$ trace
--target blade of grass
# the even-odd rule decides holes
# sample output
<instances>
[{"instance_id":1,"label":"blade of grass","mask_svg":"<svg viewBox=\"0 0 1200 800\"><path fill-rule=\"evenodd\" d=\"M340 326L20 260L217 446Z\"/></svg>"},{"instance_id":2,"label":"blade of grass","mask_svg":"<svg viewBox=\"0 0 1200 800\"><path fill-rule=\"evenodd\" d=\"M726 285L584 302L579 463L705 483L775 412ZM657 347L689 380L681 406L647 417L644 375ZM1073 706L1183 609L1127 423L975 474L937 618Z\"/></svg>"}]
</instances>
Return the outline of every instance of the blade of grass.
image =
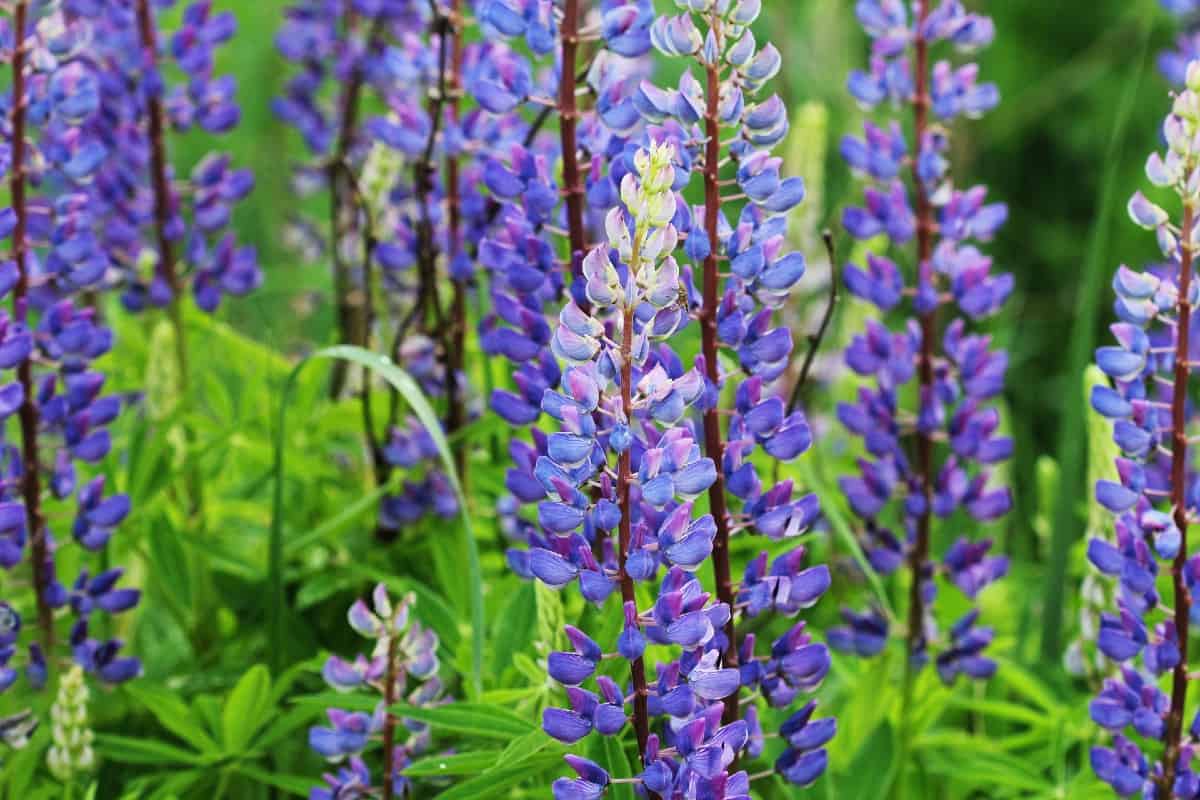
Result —
<instances>
[{"instance_id":1,"label":"blade of grass","mask_svg":"<svg viewBox=\"0 0 1200 800\"><path fill-rule=\"evenodd\" d=\"M274 473L274 494L269 543L270 637L274 673L278 673L284 651L284 620L286 605L283 577L284 560L283 509L284 448L289 401L299 375L306 365L317 360L342 360L367 368L387 382L401 395L434 441L460 507L467 564L472 644L472 670L471 683L476 697L481 693L484 625L481 566L471 517L452 454L437 416L415 380L386 357L352 346L337 346L316 351L297 364L288 375L281 394L275 434Z\"/></svg>"},{"instance_id":2,"label":"blade of grass","mask_svg":"<svg viewBox=\"0 0 1200 800\"><path fill-rule=\"evenodd\" d=\"M1117 109L1107 155L1101 194L1077 296L1075 317L1070 337L1069 359L1064 373L1069 376L1081 375L1091 360L1094 343L1094 335L1112 222L1115 209L1125 205L1117 202L1118 180L1123 164L1122 157L1128 125L1144 72L1153 19L1149 14L1141 18L1140 37L1136 60L1137 67L1125 88ZM1047 575L1041 656L1046 663L1057 663L1060 656L1068 553L1081 528L1082 521L1077 512L1087 488L1080 486L1086 455L1086 438L1084 428L1085 407L1074 401L1073 391L1064 412L1057 456L1062 478L1054 512L1049 569Z\"/></svg>"}]
</instances>

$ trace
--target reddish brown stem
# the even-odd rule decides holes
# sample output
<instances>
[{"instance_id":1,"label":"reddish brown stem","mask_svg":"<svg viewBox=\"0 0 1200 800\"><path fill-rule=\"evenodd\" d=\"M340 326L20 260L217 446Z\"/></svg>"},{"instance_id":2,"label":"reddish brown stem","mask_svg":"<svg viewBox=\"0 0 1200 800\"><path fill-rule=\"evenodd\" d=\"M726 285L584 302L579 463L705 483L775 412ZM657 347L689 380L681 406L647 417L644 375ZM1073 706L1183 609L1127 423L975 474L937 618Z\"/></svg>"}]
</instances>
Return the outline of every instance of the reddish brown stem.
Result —
<instances>
[{"instance_id":1,"label":"reddish brown stem","mask_svg":"<svg viewBox=\"0 0 1200 800\"><path fill-rule=\"evenodd\" d=\"M560 119L560 135L563 164L563 178L573 279L578 279L582 272L582 261L587 245L586 232L584 226L584 201L585 193L578 157L577 127L579 112L575 94L579 28L581 16L581 0L565 0L560 31L562 50L558 103Z\"/></svg>"},{"instance_id":2,"label":"reddish brown stem","mask_svg":"<svg viewBox=\"0 0 1200 800\"><path fill-rule=\"evenodd\" d=\"M394 746L396 719L390 708L396 703L397 675L396 665L398 645L398 637L390 634L388 643L384 693L385 714L383 725L383 762L384 766L382 792L382 800L391 800L393 796Z\"/></svg>"},{"instance_id":3,"label":"reddish brown stem","mask_svg":"<svg viewBox=\"0 0 1200 800\"><path fill-rule=\"evenodd\" d=\"M618 464L617 497L621 512L618 538L619 580L623 603L636 603L635 585L626 570L626 559L630 548L631 530L631 504L630 491L632 480L631 452L628 448L619 455ZM634 693L633 703L634 707L633 720L639 754L644 766L646 747L649 734L649 722L646 679L643 659L639 657L631 661L631 676ZM621 353L621 395L623 412L626 420L631 422L633 417L632 390L633 309L628 308L624 311Z\"/></svg>"},{"instance_id":4,"label":"reddish brown stem","mask_svg":"<svg viewBox=\"0 0 1200 800\"><path fill-rule=\"evenodd\" d=\"M1178 283L1178 319L1172 395L1172 456L1171 499L1175 524L1180 532L1180 547L1172 565L1174 617L1180 658L1173 671L1171 706L1167 719L1163 772L1158 793L1159 800L1168 800L1172 797L1182 738L1188 683L1188 645L1191 599L1185 577L1185 569L1188 556L1187 536L1188 528L1187 505L1187 392L1189 376L1191 306L1189 297L1192 274L1193 256L1191 240L1195 221L1193 208L1189 200L1185 205L1180 239L1181 259Z\"/></svg>"},{"instance_id":5,"label":"reddish brown stem","mask_svg":"<svg viewBox=\"0 0 1200 800\"><path fill-rule=\"evenodd\" d=\"M36 402L36 389L32 372L32 359L28 358L17 367L17 374L24 396L19 412L23 465L21 486L31 544L31 562L41 646L49 657L54 645L53 612L46 597L50 576L47 572L48 548L44 517L41 506L40 456L38 434L40 416ZM27 245L28 213L26 197L26 86L25 75L27 50L25 38L28 21L28 0L18 0L14 10L14 38L12 62L13 77L11 119L12 140L9 179L10 198L16 219L11 241L11 256L18 268L18 279L13 294L13 314L18 322L27 324L29 280L27 264Z\"/></svg>"},{"instance_id":6,"label":"reddish brown stem","mask_svg":"<svg viewBox=\"0 0 1200 800\"><path fill-rule=\"evenodd\" d=\"M705 160L703 173L705 197L705 229L711 250L703 265L703 305L699 317L707 380L714 386L720 386L718 351L717 312L719 304L718 221L721 208L719 167L720 159L720 134L719 105L720 75L716 64L706 66ZM730 534L723 468L724 443L719 410L716 405L704 411L703 420L706 453L716 464L716 478L708 491L710 510L716 525L712 557L718 599L730 607L730 618L725 627L727 642L724 663L725 668L737 668L739 657L733 611L736 599L733 590L729 548ZM739 694L736 690L724 700L723 721L727 724L739 719ZM720 20L714 12L711 23L715 32Z\"/></svg>"},{"instance_id":7,"label":"reddish brown stem","mask_svg":"<svg viewBox=\"0 0 1200 800\"><path fill-rule=\"evenodd\" d=\"M462 427L464 419L459 382L464 366L467 320L466 299L467 287L464 280L454 277L451 307L451 319L447 339L447 434L452 435ZM460 0L450 0L450 32L451 37L448 83L448 112L450 124L458 125L462 84L463 48ZM459 193L459 164L457 155L447 155L445 162L445 187L448 211L449 243L448 262L452 267L461 250L460 234L461 226L461 203ZM466 448L460 442L453 448L461 482L466 480Z\"/></svg>"},{"instance_id":8,"label":"reddish brown stem","mask_svg":"<svg viewBox=\"0 0 1200 800\"><path fill-rule=\"evenodd\" d=\"M360 61L352 69L340 98L338 112L338 137L328 167L328 178L330 190L330 255L333 272L335 301L340 342L361 346L368 345L369 325L369 311L366 307L365 296L355 285L350 266L343 257L340 245L344 238L352 233L356 220L356 206L354 198L353 174L348 162L357 135L361 101L365 77ZM339 362L334 365L330 391L331 398L339 398L343 392L349 368L347 362ZM354 29L356 20L352 10L348 7L345 11L347 34ZM378 22L370 34L367 46L371 46L378 30Z\"/></svg>"},{"instance_id":9,"label":"reddish brown stem","mask_svg":"<svg viewBox=\"0 0 1200 800\"><path fill-rule=\"evenodd\" d=\"M181 305L184 288L178 270L173 245L168 232L172 209L165 139L165 112L158 93L148 93L147 101L148 127L151 161L151 178L154 197L155 229L159 254L158 270L169 286L171 295L168 311L174 330L176 355L182 385L186 391L189 381L187 346L181 313ZM155 20L148 0L137 0L137 18L141 43L146 58L157 68L158 45Z\"/></svg>"},{"instance_id":10,"label":"reddish brown stem","mask_svg":"<svg viewBox=\"0 0 1200 800\"><path fill-rule=\"evenodd\" d=\"M923 639L924 599L922 593L922 572L929 555L933 474L933 442L928 434L919 431L916 443L918 477L925 501L922 513L917 517L916 536L910 555L909 564L911 575L907 637L907 653L910 660ZM928 0L919 0L916 24L917 32L915 44L914 146L918 151L927 128L930 99L928 91L928 43L920 32L928 15ZM918 275L931 257L935 225L933 208L918 171L917 159L913 159L913 178L916 197L917 235L917 265ZM937 329L936 311L930 311L920 316L922 339L918 365L920 389L918 402L923 402L934 383L934 360Z\"/></svg>"},{"instance_id":11,"label":"reddish brown stem","mask_svg":"<svg viewBox=\"0 0 1200 800\"><path fill-rule=\"evenodd\" d=\"M563 161L563 177L572 280L581 280L583 259L587 246L587 235L584 225L584 206L585 192L579 158L577 130L580 111L576 96L577 85L586 78L586 71L576 75L580 40L579 36L580 20L587 9L581 8L582 0L565 0L560 35L562 54L560 68L557 106L560 119L560 145ZM598 561L603 561L605 533L597 529L591 543L592 553ZM532 127L526 144L531 143L533 134L546 119L540 115ZM584 311L589 310L589 304L585 297L580 297L577 302Z\"/></svg>"}]
</instances>

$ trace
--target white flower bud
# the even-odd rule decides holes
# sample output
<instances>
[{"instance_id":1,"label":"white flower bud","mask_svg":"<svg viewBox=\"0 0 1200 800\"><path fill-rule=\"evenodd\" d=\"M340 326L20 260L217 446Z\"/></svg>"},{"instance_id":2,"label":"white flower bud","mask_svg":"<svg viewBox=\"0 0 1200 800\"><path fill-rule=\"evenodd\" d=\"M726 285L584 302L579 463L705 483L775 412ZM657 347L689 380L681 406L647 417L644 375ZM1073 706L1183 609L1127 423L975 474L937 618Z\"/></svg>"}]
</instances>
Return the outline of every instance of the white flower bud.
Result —
<instances>
[{"instance_id":1,"label":"white flower bud","mask_svg":"<svg viewBox=\"0 0 1200 800\"><path fill-rule=\"evenodd\" d=\"M85 683L82 669L77 665L61 677L56 699L51 709L52 727L52 744L47 753L47 765L51 773L62 782L72 780L75 775L91 771L95 765L95 755L91 745L94 735L88 726L87 706L89 693Z\"/></svg>"}]
</instances>

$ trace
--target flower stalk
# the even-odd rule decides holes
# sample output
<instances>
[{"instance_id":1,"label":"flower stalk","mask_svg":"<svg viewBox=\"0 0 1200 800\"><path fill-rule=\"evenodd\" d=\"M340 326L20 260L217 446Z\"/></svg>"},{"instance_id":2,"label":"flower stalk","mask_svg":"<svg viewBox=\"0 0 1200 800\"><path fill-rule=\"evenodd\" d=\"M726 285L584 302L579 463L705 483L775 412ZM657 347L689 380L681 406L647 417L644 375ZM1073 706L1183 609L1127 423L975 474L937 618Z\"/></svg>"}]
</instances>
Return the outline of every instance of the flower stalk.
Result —
<instances>
[{"instance_id":1,"label":"flower stalk","mask_svg":"<svg viewBox=\"0 0 1200 800\"><path fill-rule=\"evenodd\" d=\"M705 64L705 104L704 217L705 233L709 242L709 252L703 263L703 304L700 316L700 325L707 380L719 395L722 379L720 372L717 315L721 301L720 286L720 266L717 258L719 235L718 224L722 207L720 176L721 145L720 100L721 81L718 61ZM716 526L712 557L718 599L733 608L735 600L729 550L729 518L723 469L718 468L715 482L708 489L709 504ZM725 446L722 433L719 401L704 410L703 421L706 454L718 465L723 464ZM724 655L725 667L737 668L739 659L735 625L732 614L725 626L727 645ZM724 723L728 724L739 717L739 686L725 701ZM721 41L720 17L714 5L709 20L711 34Z\"/></svg>"},{"instance_id":2,"label":"flower stalk","mask_svg":"<svg viewBox=\"0 0 1200 800\"><path fill-rule=\"evenodd\" d=\"M165 139L165 113L159 92L149 92L146 103L150 158L151 180L154 198L154 224L158 254L157 272L165 279L171 295L167 310L174 333L175 354L182 390L186 394L190 385L188 349L182 315L183 284L179 272L173 243L169 234L172 205ZM143 53L152 69L158 69L158 48L156 20L149 0L137 0L137 21Z\"/></svg>"},{"instance_id":3,"label":"flower stalk","mask_svg":"<svg viewBox=\"0 0 1200 800\"><path fill-rule=\"evenodd\" d=\"M906 724L913 689L912 660L923 646L925 613L923 591L923 571L929 556L934 474L933 456L934 446L930 431L919 428L916 439L916 458L919 489L924 497L921 512L917 515L915 540L909 555L910 579L904 695L904 715ZM915 73L915 90L912 102L914 117L914 141L920 143L925 140L930 102L928 87L928 43L924 34L925 23L929 13L928 0L918 0L914 31ZM936 229L933 208L920 173L919 159L913 158L912 165L916 212L917 259L918 269L924 269L932 254L933 235ZM919 397L924 398L934 390L934 361L937 332L937 305L933 306L920 316L921 346L918 362Z\"/></svg>"},{"instance_id":4,"label":"flower stalk","mask_svg":"<svg viewBox=\"0 0 1200 800\"><path fill-rule=\"evenodd\" d=\"M341 342L366 347L369 342L371 312L366 302L367 286L357 287L343 250L343 242L352 235L357 222L359 207L355 200L354 176L348 161L359 133L359 118L365 79L362 61L358 60L353 66L341 93L339 102L336 145L327 165L330 209L330 249L338 327ZM344 392L349 366L339 361L334 365L330 388L330 398L337 399ZM347 32L353 31L358 17L348 3L344 23ZM373 27L367 46L374 46L377 28Z\"/></svg>"},{"instance_id":5,"label":"flower stalk","mask_svg":"<svg viewBox=\"0 0 1200 800\"><path fill-rule=\"evenodd\" d=\"M585 194L579 162L577 132L580 115L576 95L580 21L585 10L580 8L584 0L564 0L563 17L560 28L561 60L557 100L564 186L572 280L582 276L582 260L587 248L587 239L584 224L584 204ZM580 305L586 310L586 301Z\"/></svg>"},{"instance_id":6,"label":"flower stalk","mask_svg":"<svg viewBox=\"0 0 1200 800\"><path fill-rule=\"evenodd\" d=\"M447 332L445 350L446 364L447 402L446 433L452 437L463 425L465 420L461 381L463 377L467 326L467 279L456 273L454 267L462 251L462 213L460 193L460 164L457 152L451 152L445 156L445 186L448 222L448 243L447 262L450 266L452 289L450 316L451 321ZM462 92L463 46L463 22L461 12L461 0L451 0L445 35L450 35L449 75L446 84L448 94L447 105L450 125L458 127ZM467 478L466 446L460 442L454 442L453 447L460 480L465 483Z\"/></svg>"},{"instance_id":7,"label":"flower stalk","mask_svg":"<svg viewBox=\"0 0 1200 800\"><path fill-rule=\"evenodd\" d=\"M39 442L39 412L31 359L26 358L17 366L17 377L24 394L19 411L22 461L21 489L31 546L31 569L36 601L39 639L44 652L52 652L55 640L53 612L47 595L52 577L47 571L49 554L45 519L41 503L42 493L40 467L41 457ZM13 290L13 317L19 324L28 325L30 279L28 254L27 155L26 40L29 6L28 0L18 0L14 9L14 37L12 61L13 91L11 114L12 148L9 181L10 198L15 219L11 242L11 253L19 275Z\"/></svg>"},{"instance_id":8,"label":"flower stalk","mask_svg":"<svg viewBox=\"0 0 1200 800\"><path fill-rule=\"evenodd\" d=\"M1175 526L1179 533L1179 547L1171 566L1174 604L1174 622L1179 656L1173 670L1170 712L1167 716L1167 728L1164 755L1164 768L1159 788L1159 798L1169 800L1173 790L1179 758L1188 688L1189 625L1192 600L1185 574L1188 557L1188 523L1187 476L1188 462L1187 417L1188 384L1190 377L1190 327L1192 307L1191 293L1194 251L1193 230L1195 223L1195 207L1191 200L1185 201L1179 241L1180 259L1179 265L1176 337L1171 404L1172 433L1171 478L1171 502Z\"/></svg>"}]
</instances>

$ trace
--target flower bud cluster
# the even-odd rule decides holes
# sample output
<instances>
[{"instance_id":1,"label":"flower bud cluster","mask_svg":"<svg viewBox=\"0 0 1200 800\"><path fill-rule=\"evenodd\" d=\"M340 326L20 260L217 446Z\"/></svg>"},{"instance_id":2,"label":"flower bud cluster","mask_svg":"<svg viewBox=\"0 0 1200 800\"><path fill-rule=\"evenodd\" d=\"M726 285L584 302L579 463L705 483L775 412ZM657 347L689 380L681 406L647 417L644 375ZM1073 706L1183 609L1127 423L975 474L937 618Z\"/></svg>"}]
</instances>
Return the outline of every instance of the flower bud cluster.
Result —
<instances>
[{"instance_id":1,"label":"flower bud cluster","mask_svg":"<svg viewBox=\"0 0 1200 800\"><path fill-rule=\"evenodd\" d=\"M76 665L63 675L54 704L51 708L52 731L52 744L47 753L47 764L52 774L61 782L69 782L77 776L91 772L95 767L95 755L92 745L95 736L88 724L88 706L89 692L85 683L82 669Z\"/></svg>"}]
</instances>

